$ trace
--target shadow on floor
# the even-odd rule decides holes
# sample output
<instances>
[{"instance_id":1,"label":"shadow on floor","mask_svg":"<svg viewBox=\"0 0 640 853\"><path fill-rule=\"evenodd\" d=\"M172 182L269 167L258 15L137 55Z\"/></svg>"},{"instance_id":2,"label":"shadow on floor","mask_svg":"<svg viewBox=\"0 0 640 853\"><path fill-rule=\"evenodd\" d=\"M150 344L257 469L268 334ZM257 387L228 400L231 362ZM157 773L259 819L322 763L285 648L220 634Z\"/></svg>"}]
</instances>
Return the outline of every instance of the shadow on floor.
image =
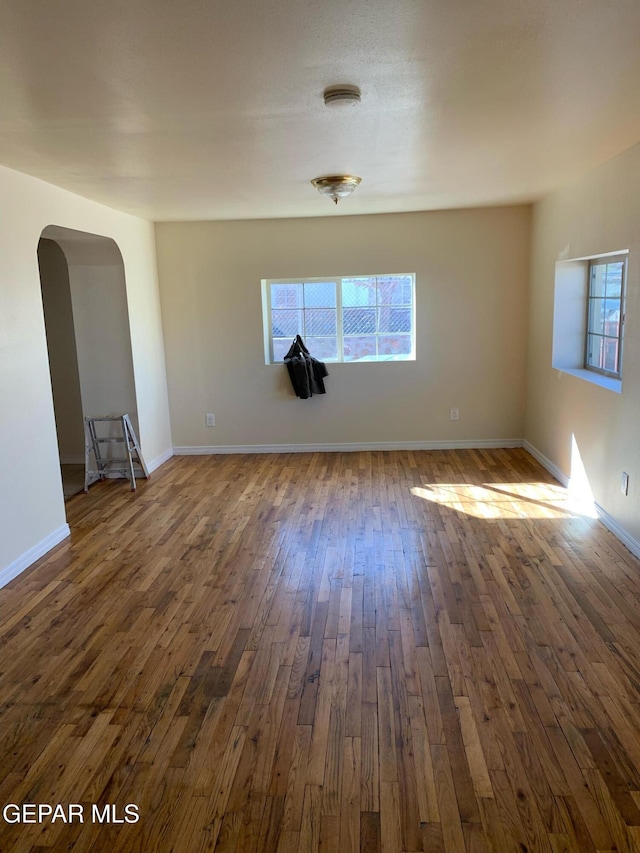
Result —
<instances>
[{"instance_id":1,"label":"shadow on floor","mask_svg":"<svg viewBox=\"0 0 640 853\"><path fill-rule=\"evenodd\" d=\"M65 500L78 493L83 491L85 471L83 464L61 464L63 487L63 491Z\"/></svg>"}]
</instances>

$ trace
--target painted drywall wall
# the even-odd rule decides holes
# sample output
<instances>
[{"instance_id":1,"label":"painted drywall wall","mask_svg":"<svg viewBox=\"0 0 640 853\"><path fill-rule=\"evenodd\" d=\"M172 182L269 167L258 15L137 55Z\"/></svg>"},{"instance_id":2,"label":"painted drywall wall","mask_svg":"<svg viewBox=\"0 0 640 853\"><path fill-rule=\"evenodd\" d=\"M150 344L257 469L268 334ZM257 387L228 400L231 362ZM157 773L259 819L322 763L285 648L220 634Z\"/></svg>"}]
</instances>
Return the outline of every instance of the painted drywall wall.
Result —
<instances>
[{"instance_id":1,"label":"painted drywall wall","mask_svg":"<svg viewBox=\"0 0 640 853\"><path fill-rule=\"evenodd\" d=\"M61 461L84 462L84 441L83 418L128 413L137 432L138 421L123 258L112 239L50 225L42 234L52 234L53 239L42 238L39 243L38 255L57 430ZM68 446L72 438L74 449Z\"/></svg>"},{"instance_id":2,"label":"painted drywall wall","mask_svg":"<svg viewBox=\"0 0 640 853\"><path fill-rule=\"evenodd\" d=\"M70 264L69 269L84 416L89 417L127 413L137 418L134 379L123 265L84 265Z\"/></svg>"},{"instance_id":3,"label":"painted drywall wall","mask_svg":"<svg viewBox=\"0 0 640 853\"><path fill-rule=\"evenodd\" d=\"M522 207L314 219L155 224L174 447L293 444L344 444L521 439L523 427L530 209ZM261 278L415 272L417 356L416 362L330 364L326 396L303 400L294 397L283 365L264 365ZM205 427L205 412L215 413L216 427ZM459 407L460 421L450 422L449 408Z\"/></svg>"},{"instance_id":4,"label":"painted drywall wall","mask_svg":"<svg viewBox=\"0 0 640 853\"><path fill-rule=\"evenodd\" d=\"M0 217L0 397L4 402L0 425L0 466L2 477L0 524L0 582L5 582L64 533L65 521L37 257L37 244L44 229L51 224L110 237L116 242L124 259L140 437L146 457L151 461L170 453L171 443L155 253L154 233L152 224L95 203L19 173L0 167L0 195L3 200Z\"/></svg>"},{"instance_id":5,"label":"painted drywall wall","mask_svg":"<svg viewBox=\"0 0 640 853\"><path fill-rule=\"evenodd\" d=\"M44 313L58 445L61 461L69 463L83 461L84 451L83 415L69 276L67 261L60 246L52 240L40 239L38 246L38 256Z\"/></svg>"},{"instance_id":6,"label":"painted drywall wall","mask_svg":"<svg viewBox=\"0 0 640 853\"><path fill-rule=\"evenodd\" d=\"M638 439L640 406L640 144L536 204L533 211L528 374L528 395L525 432L526 439L567 476L580 476L583 468L595 500L615 522L636 539L640 541L640 443ZM622 393L618 394L552 368L552 346L555 266L557 261L591 256L622 249L629 249L622 382ZM629 494L623 497L620 488L622 470L630 474Z\"/></svg>"}]
</instances>

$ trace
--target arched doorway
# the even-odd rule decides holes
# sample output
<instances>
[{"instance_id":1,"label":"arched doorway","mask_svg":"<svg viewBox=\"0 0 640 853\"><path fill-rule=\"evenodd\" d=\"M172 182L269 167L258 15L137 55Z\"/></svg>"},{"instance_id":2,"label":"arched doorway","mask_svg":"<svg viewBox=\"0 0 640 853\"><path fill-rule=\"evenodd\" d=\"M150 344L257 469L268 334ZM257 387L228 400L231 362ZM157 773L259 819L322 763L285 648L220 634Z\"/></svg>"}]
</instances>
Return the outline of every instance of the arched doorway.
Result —
<instances>
[{"instance_id":1,"label":"arched doorway","mask_svg":"<svg viewBox=\"0 0 640 853\"><path fill-rule=\"evenodd\" d=\"M52 225L43 230L38 246L38 258L58 442L65 498L82 489L84 478L84 417L129 413L137 431L137 411L123 260L117 244L109 238Z\"/></svg>"}]
</instances>

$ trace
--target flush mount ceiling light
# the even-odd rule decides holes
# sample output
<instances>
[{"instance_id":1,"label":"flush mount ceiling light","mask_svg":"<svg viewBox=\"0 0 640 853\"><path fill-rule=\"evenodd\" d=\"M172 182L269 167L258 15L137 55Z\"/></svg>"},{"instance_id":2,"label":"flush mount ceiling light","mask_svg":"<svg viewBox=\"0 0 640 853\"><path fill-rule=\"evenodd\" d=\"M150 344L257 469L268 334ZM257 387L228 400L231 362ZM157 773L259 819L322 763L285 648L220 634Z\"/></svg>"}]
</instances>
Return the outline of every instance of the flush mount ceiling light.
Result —
<instances>
[{"instance_id":1,"label":"flush mount ceiling light","mask_svg":"<svg viewBox=\"0 0 640 853\"><path fill-rule=\"evenodd\" d=\"M340 199L350 195L361 182L361 178L356 176L346 175L330 175L316 178L311 181L312 184L321 194L330 197L336 205Z\"/></svg>"},{"instance_id":2,"label":"flush mount ceiling light","mask_svg":"<svg viewBox=\"0 0 640 853\"><path fill-rule=\"evenodd\" d=\"M333 108L342 108L355 106L359 104L361 100L361 92L358 86L347 84L340 84L329 87L324 90L324 100L325 106Z\"/></svg>"}]
</instances>

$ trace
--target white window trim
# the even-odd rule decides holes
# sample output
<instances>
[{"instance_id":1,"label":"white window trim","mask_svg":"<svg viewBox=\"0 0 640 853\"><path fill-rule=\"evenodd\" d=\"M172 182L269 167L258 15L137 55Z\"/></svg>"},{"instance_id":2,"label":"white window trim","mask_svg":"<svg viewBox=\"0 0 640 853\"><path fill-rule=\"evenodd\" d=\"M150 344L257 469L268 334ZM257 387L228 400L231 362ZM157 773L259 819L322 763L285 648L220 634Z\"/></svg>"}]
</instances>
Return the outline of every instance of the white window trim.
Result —
<instances>
[{"instance_id":1,"label":"white window trim","mask_svg":"<svg viewBox=\"0 0 640 853\"><path fill-rule=\"evenodd\" d=\"M342 281L349 278L368 278L402 276L410 276L412 286L411 323L412 332L410 336L411 344L411 351L408 355L383 357L369 357L360 359L326 358L321 360L331 364L363 364L404 363L416 360L416 278L415 273L382 273L333 276L264 279L261 281L262 289L263 326L265 365L282 365L282 361L275 361L273 356L272 335L271 284L303 284L307 282L334 282L336 290L337 336L337 349L339 354L343 353L343 345L344 341L343 328Z\"/></svg>"},{"instance_id":2,"label":"white window trim","mask_svg":"<svg viewBox=\"0 0 640 853\"><path fill-rule=\"evenodd\" d=\"M622 372L619 377L602 373L585 367L585 351L587 327L587 307L589 287L589 266L591 261L602 259L628 258L629 250L623 249L606 253L570 259L557 262L555 268L555 285L553 319L552 367L561 372L616 393L622 393ZM621 354L620 368L623 369Z\"/></svg>"},{"instance_id":3,"label":"white window trim","mask_svg":"<svg viewBox=\"0 0 640 853\"><path fill-rule=\"evenodd\" d=\"M589 259L587 274L587 324L585 332L585 346L584 369L590 372L594 372L611 379L621 381L621 377L623 354L623 341L625 317L625 308L627 269L627 254L612 255ZM591 303L594 298L591 292L591 271L594 266L604 266L608 263L623 263L620 303L620 319L619 334L615 336L607 336L611 339L618 341L618 371L613 371L604 369L588 364L588 343L590 334L589 323Z\"/></svg>"}]
</instances>

